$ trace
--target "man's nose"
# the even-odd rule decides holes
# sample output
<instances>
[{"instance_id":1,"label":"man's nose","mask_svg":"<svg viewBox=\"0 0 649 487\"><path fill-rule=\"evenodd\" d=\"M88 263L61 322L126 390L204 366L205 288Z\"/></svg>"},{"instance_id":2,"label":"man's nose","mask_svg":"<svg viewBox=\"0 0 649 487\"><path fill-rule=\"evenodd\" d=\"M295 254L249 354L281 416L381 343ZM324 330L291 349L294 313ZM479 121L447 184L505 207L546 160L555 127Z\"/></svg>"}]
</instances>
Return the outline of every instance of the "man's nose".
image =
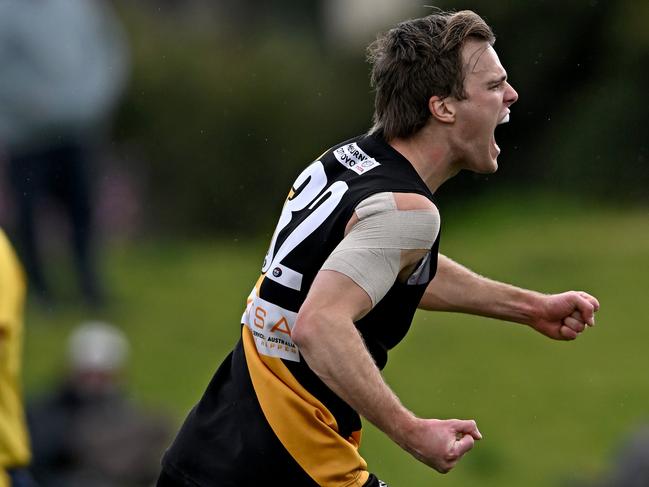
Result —
<instances>
[{"instance_id":1,"label":"man's nose","mask_svg":"<svg viewBox=\"0 0 649 487\"><path fill-rule=\"evenodd\" d=\"M508 107L514 103L518 100L518 94L511 84L507 83L506 81L507 87L505 97L504 99L505 103Z\"/></svg>"}]
</instances>

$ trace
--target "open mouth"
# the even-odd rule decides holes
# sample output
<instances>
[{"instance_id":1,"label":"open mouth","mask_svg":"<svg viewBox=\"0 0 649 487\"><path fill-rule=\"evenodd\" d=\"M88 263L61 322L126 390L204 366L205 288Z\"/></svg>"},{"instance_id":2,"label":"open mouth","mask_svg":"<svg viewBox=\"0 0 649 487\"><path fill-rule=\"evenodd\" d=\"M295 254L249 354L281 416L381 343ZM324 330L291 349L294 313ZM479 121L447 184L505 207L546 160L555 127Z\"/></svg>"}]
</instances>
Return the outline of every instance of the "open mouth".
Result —
<instances>
[{"instance_id":1,"label":"open mouth","mask_svg":"<svg viewBox=\"0 0 649 487\"><path fill-rule=\"evenodd\" d=\"M500 153L500 149L496 142L495 137L495 130L494 128L494 133L491 140L492 146L492 155L495 159ZM500 120L497 125L500 125L509 122L510 118L510 115L509 110Z\"/></svg>"}]
</instances>

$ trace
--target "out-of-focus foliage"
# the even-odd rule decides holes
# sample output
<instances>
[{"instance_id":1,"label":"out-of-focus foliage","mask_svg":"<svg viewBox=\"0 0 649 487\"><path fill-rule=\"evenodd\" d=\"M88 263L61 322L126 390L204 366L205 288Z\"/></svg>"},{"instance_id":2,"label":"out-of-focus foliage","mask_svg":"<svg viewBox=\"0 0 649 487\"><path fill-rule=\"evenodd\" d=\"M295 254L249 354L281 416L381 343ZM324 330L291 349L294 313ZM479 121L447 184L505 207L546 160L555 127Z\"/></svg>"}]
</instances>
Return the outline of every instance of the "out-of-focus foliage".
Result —
<instances>
[{"instance_id":1,"label":"out-of-focus foliage","mask_svg":"<svg viewBox=\"0 0 649 487\"><path fill-rule=\"evenodd\" d=\"M315 159L341 137L348 138L367 129L372 102L362 60L348 60L325 54L313 39L270 32L258 43L213 28L193 30L191 24L175 23L131 11L126 18L131 28L135 62L132 85L119 118L118 137L139 147L149 183L147 209L155 224L212 232L256 233L261 228L270 228L269 216L277 213L298 169Z\"/></svg>"},{"instance_id":2,"label":"out-of-focus foliage","mask_svg":"<svg viewBox=\"0 0 649 487\"><path fill-rule=\"evenodd\" d=\"M284 196L298 169L316 158L327 147L368 129L373 108L363 50L338 52L325 41L318 19L312 19L314 27L275 14L273 22L225 22L199 2L192 2L193 13L176 18L147 4L122 8L123 18L132 41L134 65L133 80L117 122L117 137L127 148L136 148L140 169L147 179L146 214L157 229L180 229L194 233L251 234L270 230ZM437 3L444 8L472 8L485 17L497 34L496 48L521 99L513 108L512 123L497 129L496 135L502 150L499 173L484 184L484 177L460 176L443 187L439 198L457 199L504 186L559 190L587 198L649 202L649 173L647 135L649 123L646 89L649 84L649 36L645 27L649 17L649 4L630 0L604 1L591 0L506 2L485 0L459 6L454 2ZM422 7L421 16L430 10Z\"/></svg>"}]
</instances>

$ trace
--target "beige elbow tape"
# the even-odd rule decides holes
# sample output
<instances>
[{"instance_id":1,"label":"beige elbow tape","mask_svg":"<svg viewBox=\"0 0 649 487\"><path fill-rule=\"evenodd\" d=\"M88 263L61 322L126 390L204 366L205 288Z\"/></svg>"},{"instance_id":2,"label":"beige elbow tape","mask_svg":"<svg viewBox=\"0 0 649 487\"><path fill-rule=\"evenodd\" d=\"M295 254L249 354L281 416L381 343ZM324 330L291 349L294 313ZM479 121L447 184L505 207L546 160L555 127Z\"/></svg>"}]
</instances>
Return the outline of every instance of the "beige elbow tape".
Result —
<instances>
[{"instance_id":1,"label":"beige elbow tape","mask_svg":"<svg viewBox=\"0 0 649 487\"><path fill-rule=\"evenodd\" d=\"M420 249L430 250L437 236L440 224L439 214L434 210L398 210L392 193L379 193L368 198L359 204L355 210L359 220L334 250L322 266L322 270L334 270L347 276L367 292L372 302L372 306L376 305L393 285L401 269L401 250Z\"/></svg>"}]
</instances>

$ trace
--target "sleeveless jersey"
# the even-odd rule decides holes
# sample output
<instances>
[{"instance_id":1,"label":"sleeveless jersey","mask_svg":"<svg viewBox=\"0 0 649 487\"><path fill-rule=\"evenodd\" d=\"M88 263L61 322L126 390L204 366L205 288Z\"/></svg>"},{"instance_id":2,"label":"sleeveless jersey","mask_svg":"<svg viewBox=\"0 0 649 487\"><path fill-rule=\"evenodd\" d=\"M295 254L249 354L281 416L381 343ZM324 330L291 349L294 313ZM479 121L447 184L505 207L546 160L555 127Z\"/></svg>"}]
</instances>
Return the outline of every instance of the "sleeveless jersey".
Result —
<instances>
[{"instance_id":1,"label":"sleeveless jersey","mask_svg":"<svg viewBox=\"0 0 649 487\"><path fill-rule=\"evenodd\" d=\"M316 275L327 258L344 236L345 228L359 202L378 192L418 193L432 200L433 196L410 163L378 135L364 135L335 146L306 168L296 179L286 200L261 269L262 274L250 294L244 314L241 340L216 373L200 402L191 412L163 462L168 472L189 481L189 485L259 485L274 472L286 479L286 485L361 486L368 480L367 465L359 454L361 422L357 413L325 385L309 368L291 337L291 331L300 308ZM405 282L396 281L384 297L356 326L377 366L382 369L387 361L387 354L406 334L424 290L436 272L439 234L431 250Z\"/></svg>"}]
</instances>

